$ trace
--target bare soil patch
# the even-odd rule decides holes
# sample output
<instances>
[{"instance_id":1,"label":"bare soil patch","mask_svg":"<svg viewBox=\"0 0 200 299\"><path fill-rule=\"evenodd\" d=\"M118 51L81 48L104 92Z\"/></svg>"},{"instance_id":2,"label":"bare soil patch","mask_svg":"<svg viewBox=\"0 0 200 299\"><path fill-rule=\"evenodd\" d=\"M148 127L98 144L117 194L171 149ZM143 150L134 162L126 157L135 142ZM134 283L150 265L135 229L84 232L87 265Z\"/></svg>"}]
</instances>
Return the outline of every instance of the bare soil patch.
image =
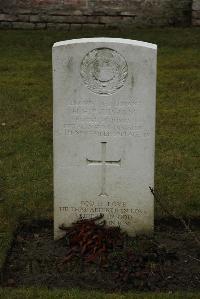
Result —
<instances>
[{"instance_id":1,"label":"bare soil patch","mask_svg":"<svg viewBox=\"0 0 200 299\"><path fill-rule=\"evenodd\" d=\"M195 291L200 290L200 249L192 236L183 230L179 222L171 219L164 220L160 220L156 223L154 235L149 237L143 236L132 238L117 232L120 238L116 238L116 231L115 234L115 242L105 245L105 254L91 258L91 254L86 247L80 246L80 238L79 241L79 247L70 240L69 236L58 241L53 241L53 223L48 221L42 221L29 224L23 224L18 230L4 268L2 285L11 287L32 286L45 286L51 288L77 288L90 290L119 291ZM190 227L200 239L200 220L196 219L195 221L191 221Z\"/></svg>"}]
</instances>

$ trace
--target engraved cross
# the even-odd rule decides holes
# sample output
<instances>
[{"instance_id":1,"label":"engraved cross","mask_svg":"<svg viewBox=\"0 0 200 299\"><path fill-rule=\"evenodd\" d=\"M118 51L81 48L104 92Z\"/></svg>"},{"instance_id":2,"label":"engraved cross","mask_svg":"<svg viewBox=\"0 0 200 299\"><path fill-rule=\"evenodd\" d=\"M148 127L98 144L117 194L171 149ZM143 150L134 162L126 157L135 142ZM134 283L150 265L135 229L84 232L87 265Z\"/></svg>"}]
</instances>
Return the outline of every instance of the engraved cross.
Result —
<instances>
[{"instance_id":1,"label":"engraved cross","mask_svg":"<svg viewBox=\"0 0 200 299\"><path fill-rule=\"evenodd\" d=\"M87 164L90 165L98 166L100 165L102 166L101 177L101 194L100 192L99 196L108 196L107 192L106 191L106 167L107 165L111 165L120 166L121 164L121 159L116 161L107 161L106 158L106 146L107 142L101 142L102 147L101 150L101 160L90 160L86 158Z\"/></svg>"}]
</instances>

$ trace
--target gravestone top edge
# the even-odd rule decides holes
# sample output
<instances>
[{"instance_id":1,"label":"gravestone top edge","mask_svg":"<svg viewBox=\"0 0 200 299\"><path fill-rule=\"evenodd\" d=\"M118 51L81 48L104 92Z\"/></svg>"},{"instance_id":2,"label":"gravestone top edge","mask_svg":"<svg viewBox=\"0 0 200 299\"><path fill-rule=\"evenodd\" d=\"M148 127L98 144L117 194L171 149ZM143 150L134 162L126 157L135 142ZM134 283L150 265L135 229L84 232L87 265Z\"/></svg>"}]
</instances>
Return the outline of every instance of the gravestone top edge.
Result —
<instances>
[{"instance_id":1,"label":"gravestone top edge","mask_svg":"<svg viewBox=\"0 0 200 299\"><path fill-rule=\"evenodd\" d=\"M141 47L151 48L149 49L157 50L157 45L155 44L145 42L136 40L125 39L121 38L113 38L103 37L100 37L96 38L86 38L67 40L54 43L53 48L75 44L94 43L115 43L129 45Z\"/></svg>"}]
</instances>

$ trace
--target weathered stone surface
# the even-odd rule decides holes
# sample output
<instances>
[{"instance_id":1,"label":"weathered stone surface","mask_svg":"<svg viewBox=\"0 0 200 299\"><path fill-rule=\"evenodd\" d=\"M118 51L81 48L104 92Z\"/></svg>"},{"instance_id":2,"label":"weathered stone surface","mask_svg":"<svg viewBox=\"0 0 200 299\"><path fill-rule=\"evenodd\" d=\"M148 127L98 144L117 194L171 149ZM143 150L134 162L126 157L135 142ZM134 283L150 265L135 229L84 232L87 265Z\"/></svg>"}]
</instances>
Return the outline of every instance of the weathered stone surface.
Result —
<instances>
[{"instance_id":1,"label":"weathered stone surface","mask_svg":"<svg viewBox=\"0 0 200 299\"><path fill-rule=\"evenodd\" d=\"M57 24L55 23L46 23L47 28L56 28Z\"/></svg>"},{"instance_id":2,"label":"weathered stone surface","mask_svg":"<svg viewBox=\"0 0 200 299\"><path fill-rule=\"evenodd\" d=\"M198 11L193 11L193 18L196 19L200 19L200 10Z\"/></svg>"},{"instance_id":3,"label":"weathered stone surface","mask_svg":"<svg viewBox=\"0 0 200 299\"><path fill-rule=\"evenodd\" d=\"M136 16L136 14L132 12L127 11L123 11L119 14L123 16L129 16L127 17L132 16Z\"/></svg>"},{"instance_id":4,"label":"weathered stone surface","mask_svg":"<svg viewBox=\"0 0 200 299\"><path fill-rule=\"evenodd\" d=\"M6 21L7 22L14 21L18 20L18 16L14 15L6 14L0 14L0 21Z\"/></svg>"},{"instance_id":5,"label":"weathered stone surface","mask_svg":"<svg viewBox=\"0 0 200 299\"><path fill-rule=\"evenodd\" d=\"M30 20L30 15L18 15L18 20L24 22L29 22Z\"/></svg>"},{"instance_id":6,"label":"weathered stone surface","mask_svg":"<svg viewBox=\"0 0 200 299\"><path fill-rule=\"evenodd\" d=\"M135 16L131 16L127 17L123 16L121 20L121 23L124 23L129 25L130 24L135 24L136 22Z\"/></svg>"},{"instance_id":7,"label":"weathered stone surface","mask_svg":"<svg viewBox=\"0 0 200 299\"><path fill-rule=\"evenodd\" d=\"M101 17L100 18L100 23L107 24L111 24L115 23L114 24L118 23L122 21L122 17L120 16L115 17L107 16L103 16Z\"/></svg>"},{"instance_id":8,"label":"weathered stone surface","mask_svg":"<svg viewBox=\"0 0 200 299\"><path fill-rule=\"evenodd\" d=\"M58 225L69 225L80 217L85 218L93 217L103 213L109 226L119 226L132 235L143 232L148 233L153 230L153 213L154 201L148 186L154 186L154 155L155 121L156 73L156 65L157 49L156 45L136 41L106 38L96 38L67 41L56 43L53 48L54 114L54 185L55 239L61 237L62 233Z\"/></svg>"},{"instance_id":9,"label":"weathered stone surface","mask_svg":"<svg viewBox=\"0 0 200 299\"><path fill-rule=\"evenodd\" d=\"M47 15L43 14L45 15L41 15L40 18L41 22L42 20L46 22L57 23L66 23L67 21L68 16L61 16Z\"/></svg>"},{"instance_id":10,"label":"weathered stone surface","mask_svg":"<svg viewBox=\"0 0 200 299\"><path fill-rule=\"evenodd\" d=\"M193 19L193 25L196 26L200 26L200 19Z\"/></svg>"},{"instance_id":11,"label":"weathered stone surface","mask_svg":"<svg viewBox=\"0 0 200 299\"><path fill-rule=\"evenodd\" d=\"M35 26L36 29L43 29L47 28L47 24L45 23L36 23Z\"/></svg>"},{"instance_id":12,"label":"weathered stone surface","mask_svg":"<svg viewBox=\"0 0 200 299\"><path fill-rule=\"evenodd\" d=\"M71 30L81 30L83 27L83 25L81 24L71 24L70 27Z\"/></svg>"},{"instance_id":13,"label":"weathered stone surface","mask_svg":"<svg viewBox=\"0 0 200 299\"><path fill-rule=\"evenodd\" d=\"M30 18L30 22L41 22L42 20L41 16L39 15L31 15Z\"/></svg>"},{"instance_id":14,"label":"weathered stone surface","mask_svg":"<svg viewBox=\"0 0 200 299\"><path fill-rule=\"evenodd\" d=\"M91 22L92 24L96 24L100 23L100 17L98 16L87 16L87 21L84 23L88 24L86 23L90 24Z\"/></svg>"},{"instance_id":15,"label":"weathered stone surface","mask_svg":"<svg viewBox=\"0 0 200 299\"><path fill-rule=\"evenodd\" d=\"M39 20L42 21L53 23L81 23L79 24L86 23L87 21L87 16L73 16L75 15L69 16L64 16L46 15L40 15Z\"/></svg>"},{"instance_id":16,"label":"weathered stone surface","mask_svg":"<svg viewBox=\"0 0 200 299\"><path fill-rule=\"evenodd\" d=\"M193 0L192 13L192 25L195 26L200 26L200 0Z\"/></svg>"},{"instance_id":17,"label":"weathered stone surface","mask_svg":"<svg viewBox=\"0 0 200 299\"><path fill-rule=\"evenodd\" d=\"M191 14L192 0L120 0L116 1L108 0L55 0L29 0L25 1L21 0L0 0L1 13L5 16L2 17L4 22L13 22L18 21L38 23L54 23L58 24L63 23L75 24L74 28L78 24L103 24L107 27L114 26L119 28L126 25L133 26L149 26L180 25L191 25ZM200 0L193 0L193 11L200 11ZM22 15L27 15L27 17L22 17ZM124 17L120 20L120 16ZM20 18L15 19L20 15ZM96 23L95 17L98 21ZM132 21L131 17L134 17Z\"/></svg>"},{"instance_id":18,"label":"weathered stone surface","mask_svg":"<svg viewBox=\"0 0 200 299\"><path fill-rule=\"evenodd\" d=\"M83 23L82 28L89 29L104 29L105 27L105 25L103 24L96 23L98 24L93 23L95 24L84 24Z\"/></svg>"},{"instance_id":19,"label":"weathered stone surface","mask_svg":"<svg viewBox=\"0 0 200 299\"><path fill-rule=\"evenodd\" d=\"M51 29L49 28L56 28L69 30L70 28L70 24L64 23L56 24L58 23L48 23L46 24L47 28Z\"/></svg>"},{"instance_id":20,"label":"weathered stone surface","mask_svg":"<svg viewBox=\"0 0 200 299\"><path fill-rule=\"evenodd\" d=\"M200 11L200 1L198 0L193 0L193 2L192 9L198 11Z\"/></svg>"},{"instance_id":21,"label":"weathered stone surface","mask_svg":"<svg viewBox=\"0 0 200 299\"><path fill-rule=\"evenodd\" d=\"M104 24L105 28L106 29L111 30L115 30L120 29L123 27L118 25L120 24L118 23L114 23L112 24Z\"/></svg>"},{"instance_id":22,"label":"weathered stone surface","mask_svg":"<svg viewBox=\"0 0 200 299\"><path fill-rule=\"evenodd\" d=\"M12 28L12 22L0 22L0 28L4 29L5 28Z\"/></svg>"},{"instance_id":23,"label":"weathered stone surface","mask_svg":"<svg viewBox=\"0 0 200 299\"><path fill-rule=\"evenodd\" d=\"M29 15L33 13L34 13L35 9L32 7L33 8L29 7L25 8L17 7L15 9L15 13L18 14ZM4 10L7 11L12 14L14 9L12 8L14 7L7 9ZM37 11L36 13L38 13Z\"/></svg>"},{"instance_id":24,"label":"weathered stone surface","mask_svg":"<svg viewBox=\"0 0 200 299\"><path fill-rule=\"evenodd\" d=\"M18 29L33 29L35 28L35 24L33 23L19 22L13 22L12 25L13 23L13 28Z\"/></svg>"},{"instance_id":25,"label":"weathered stone surface","mask_svg":"<svg viewBox=\"0 0 200 299\"><path fill-rule=\"evenodd\" d=\"M71 23L75 23L79 24L79 23L81 24L83 23L87 23L87 16L76 16L72 15L74 16L66 16L65 18L65 22Z\"/></svg>"}]
</instances>

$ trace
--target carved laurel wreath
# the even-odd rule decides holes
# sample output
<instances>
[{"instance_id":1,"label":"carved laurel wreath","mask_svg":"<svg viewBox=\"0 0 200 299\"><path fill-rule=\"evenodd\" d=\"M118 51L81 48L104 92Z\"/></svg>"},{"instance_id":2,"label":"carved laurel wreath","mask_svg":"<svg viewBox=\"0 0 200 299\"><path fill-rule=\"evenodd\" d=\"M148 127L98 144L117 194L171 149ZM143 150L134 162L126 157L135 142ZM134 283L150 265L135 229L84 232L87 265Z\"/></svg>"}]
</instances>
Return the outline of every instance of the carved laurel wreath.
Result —
<instances>
[{"instance_id":1,"label":"carved laurel wreath","mask_svg":"<svg viewBox=\"0 0 200 299\"><path fill-rule=\"evenodd\" d=\"M128 66L124 57L116 51L108 48L99 48L91 51L85 56L81 64L81 75L83 80L85 84L89 89L95 93L100 94L113 94L123 86L127 78L128 74Z\"/></svg>"}]
</instances>

